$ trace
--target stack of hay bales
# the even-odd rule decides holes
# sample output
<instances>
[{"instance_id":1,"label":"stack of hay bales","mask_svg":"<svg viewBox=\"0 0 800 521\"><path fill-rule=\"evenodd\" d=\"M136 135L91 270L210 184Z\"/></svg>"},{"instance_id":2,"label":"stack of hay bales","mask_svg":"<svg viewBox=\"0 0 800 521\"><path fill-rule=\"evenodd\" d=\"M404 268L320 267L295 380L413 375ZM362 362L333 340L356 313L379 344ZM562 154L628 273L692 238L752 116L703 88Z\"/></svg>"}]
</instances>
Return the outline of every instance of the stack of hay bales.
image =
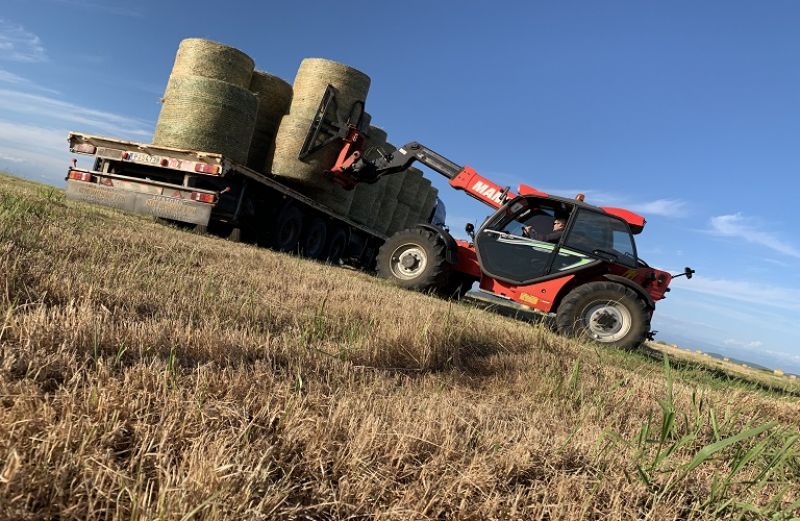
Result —
<instances>
[{"instance_id":1,"label":"stack of hay bales","mask_svg":"<svg viewBox=\"0 0 800 521\"><path fill-rule=\"evenodd\" d=\"M340 119L346 119L355 101L366 101L370 80L367 75L349 66L325 59L309 58L301 62L293 87L294 93L288 114L282 118L276 137L272 165L272 172L296 186L302 192L343 215L347 215L354 195L352 190L345 190L323 176L323 172L335 163L339 150L335 147L325 147L300 162L298 156L328 84L332 85L336 94L336 107Z\"/></svg>"},{"instance_id":2,"label":"stack of hay bales","mask_svg":"<svg viewBox=\"0 0 800 521\"><path fill-rule=\"evenodd\" d=\"M372 226L378 232L388 235L391 228L392 219L399 203L398 196L403 186L406 176L406 172L401 172L384 176L379 181L383 186L382 196L379 201L375 203L374 210L374 218ZM396 147L390 143L386 143L385 153L391 153L395 151Z\"/></svg>"},{"instance_id":3,"label":"stack of hay bales","mask_svg":"<svg viewBox=\"0 0 800 521\"><path fill-rule=\"evenodd\" d=\"M438 195L438 191L435 187L429 186L426 198L425 198L420 211L418 218L418 222L429 222L429 218L430 218L437 200Z\"/></svg>"},{"instance_id":4,"label":"stack of hay bales","mask_svg":"<svg viewBox=\"0 0 800 521\"><path fill-rule=\"evenodd\" d=\"M358 223L373 227L376 219L375 213L378 207L377 203L382 199L386 185L385 176L377 182L373 183L360 183L355 187L352 201L349 213L349 217ZM387 135L386 131L378 127L370 126L368 130L367 139L364 148L364 155L369 159L375 159L379 153L378 147L382 149L386 147Z\"/></svg>"},{"instance_id":5,"label":"stack of hay bales","mask_svg":"<svg viewBox=\"0 0 800 521\"><path fill-rule=\"evenodd\" d=\"M422 222L427 220L429 213L425 211L425 205L430 195L432 189L431 182L422 176L414 201L410 205L410 211L408 220L406 223L406 227L411 227Z\"/></svg>"},{"instance_id":6,"label":"stack of hay bales","mask_svg":"<svg viewBox=\"0 0 800 521\"><path fill-rule=\"evenodd\" d=\"M411 214L411 211L422 183L422 172L418 169L411 167L407 171L392 175L401 177L400 186L396 198L397 202L388 227L386 234L391 235L405 228Z\"/></svg>"},{"instance_id":7,"label":"stack of hay bales","mask_svg":"<svg viewBox=\"0 0 800 521\"><path fill-rule=\"evenodd\" d=\"M292 97L292 86L283 80L266 72L256 70L253 73L249 88L257 97L259 102L255 126L247 162L247 166L257 171L267 173L271 172L271 162L274 151L275 137L282 117L288 112Z\"/></svg>"},{"instance_id":8,"label":"stack of hay bales","mask_svg":"<svg viewBox=\"0 0 800 521\"><path fill-rule=\"evenodd\" d=\"M240 50L209 40L193 38L183 40L180 44L173 69L169 79L153 140L155 145L220 153L237 162L247 162L258 109L258 99L249 89L254 67L254 61Z\"/></svg>"}]
</instances>

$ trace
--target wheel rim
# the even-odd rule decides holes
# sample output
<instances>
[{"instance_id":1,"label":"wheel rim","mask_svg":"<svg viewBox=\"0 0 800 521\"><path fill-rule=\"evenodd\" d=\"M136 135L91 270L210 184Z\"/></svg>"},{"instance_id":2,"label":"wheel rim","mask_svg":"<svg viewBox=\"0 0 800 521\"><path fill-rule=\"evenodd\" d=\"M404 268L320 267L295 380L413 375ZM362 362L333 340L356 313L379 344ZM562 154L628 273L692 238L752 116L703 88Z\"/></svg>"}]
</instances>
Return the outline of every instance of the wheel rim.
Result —
<instances>
[{"instance_id":1,"label":"wheel rim","mask_svg":"<svg viewBox=\"0 0 800 521\"><path fill-rule=\"evenodd\" d=\"M423 248L415 244L408 244L398 247L392 254L390 260L390 268L392 273L396 278L406 280L414 279L424 272L428 263L428 257Z\"/></svg>"},{"instance_id":2,"label":"wheel rim","mask_svg":"<svg viewBox=\"0 0 800 521\"><path fill-rule=\"evenodd\" d=\"M586 307L582 317L582 321L589 337L600 342L608 343L618 341L626 336L630 331L633 323L630 311L620 303L611 301L604 302L595 302Z\"/></svg>"}]
</instances>

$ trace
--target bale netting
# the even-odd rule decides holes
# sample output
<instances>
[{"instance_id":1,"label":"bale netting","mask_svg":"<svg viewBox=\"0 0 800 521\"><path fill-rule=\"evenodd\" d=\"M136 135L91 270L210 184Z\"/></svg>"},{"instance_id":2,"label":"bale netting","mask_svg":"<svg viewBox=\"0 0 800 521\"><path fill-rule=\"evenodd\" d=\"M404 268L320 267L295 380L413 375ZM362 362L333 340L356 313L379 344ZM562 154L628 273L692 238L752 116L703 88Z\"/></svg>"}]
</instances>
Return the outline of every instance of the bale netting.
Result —
<instances>
[{"instance_id":1,"label":"bale netting","mask_svg":"<svg viewBox=\"0 0 800 521\"><path fill-rule=\"evenodd\" d=\"M336 95L336 107L339 118L346 119L354 103L358 101L365 102L370 84L370 78L362 72L350 66L326 59L318 58L307 58L302 61L297 73L294 83L294 94L290 111L292 115L300 117L313 117L319 106L326 89L329 84L333 87Z\"/></svg>"},{"instance_id":2,"label":"bale netting","mask_svg":"<svg viewBox=\"0 0 800 521\"><path fill-rule=\"evenodd\" d=\"M200 76L218 80L233 84L243 88L249 88L254 68L254 62L248 55L239 50L214 41L200 38L189 38L181 41L172 71L171 77L184 76Z\"/></svg>"},{"instance_id":3,"label":"bale netting","mask_svg":"<svg viewBox=\"0 0 800 521\"><path fill-rule=\"evenodd\" d=\"M390 236L399 231L404 229L409 216L410 208L407 204L400 202L399 201L391 219L389 227L386 234Z\"/></svg>"},{"instance_id":4,"label":"bale netting","mask_svg":"<svg viewBox=\"0 0 800 521\"><path fill-rule=\"evenodd\" d=\"M246 89L220 80L197 76L177 76L170 79L156 127L153 141L156 145L223 154L230 159L242 163L246 162L254 129L258 102L255 95Z\"/></svg>"},{"instance_id":5,"label":"bale netting","mask_svg":"<svg viewBox=\"0 0 800 521\"><path fill-rule=\"evenodd\" d=\"M385 188L385 184L379 180L379 182L371 183L360 183L354 190L353 198L350 209L349 217L360 224L371 225L375 222L375 213ZM364 154L367 158L371 159L379 153L378 148L386 148L386 141L387 135L386 131L378 127L370 126L367 132L367 138L364 148Z\"/></svg>"},{"instance_id":6,"label":"bale netting","mask_svg":"<svg viewBox=\"0 0 800 521\"><path fill-rule=\"evenodd\" d=\"M258 108L253 136L248 157L247 165L254 170L270 173L272 153L274 148L275 138L282 117L288 112L292 97L292 88L289 83L271 74L261 71L254 71L249 89L258 97Z\"/></svg>"}]
</instances>

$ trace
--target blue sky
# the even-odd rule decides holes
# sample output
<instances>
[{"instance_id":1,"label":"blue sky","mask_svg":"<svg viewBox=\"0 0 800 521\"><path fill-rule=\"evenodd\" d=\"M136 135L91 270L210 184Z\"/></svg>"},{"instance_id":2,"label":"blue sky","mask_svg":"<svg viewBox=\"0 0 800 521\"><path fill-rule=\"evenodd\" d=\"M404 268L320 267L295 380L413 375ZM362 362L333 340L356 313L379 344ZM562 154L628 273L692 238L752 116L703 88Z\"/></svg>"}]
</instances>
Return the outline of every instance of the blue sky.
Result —
<instances>
[{"instance_id":1,"label":"blue sky","mask_svg":"<svg viewBox=\"0 0 800 521\"><path fill-rule=\"evenodd\" d=\"M503 184L525 183L562 196L585 192L590 204L625 206L648 217L647 229L637 238L640 255L652 265L679 272L687 264L699 272L693 280L678 279L667 299L659 303L654 322L660 339L800 373L800 339L796 318L800 310L800 221L795 210L800 166L800 4L796 2L709 1L425 2L268 2L214 1L174 2L94 0L4 0L0 16L0 168L62 187L67 161L66 132L76 130L149 141L159 110L159 101L180 39L205 36L238 47L253 57L259 67L291 81L303 57L323 56L356 66L373 77L367 107L395 144L417 140ZM459 231L467 221L480 222L489 210L429 174L448 206L450 226Z\"/></svg>"}]
</instances>

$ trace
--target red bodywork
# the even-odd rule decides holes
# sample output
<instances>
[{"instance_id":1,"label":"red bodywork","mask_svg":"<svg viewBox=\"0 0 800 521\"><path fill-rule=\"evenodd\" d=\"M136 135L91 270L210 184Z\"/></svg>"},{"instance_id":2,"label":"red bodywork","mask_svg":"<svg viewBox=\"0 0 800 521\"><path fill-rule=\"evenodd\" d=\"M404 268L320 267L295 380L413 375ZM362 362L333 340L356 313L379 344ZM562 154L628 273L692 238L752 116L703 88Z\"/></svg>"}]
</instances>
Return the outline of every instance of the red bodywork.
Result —
<instances>
[{"instance_id":1,"label":"red bodywork","mask_svg":"<svg viewBox=\"0 0 800 521\"><path fill-rule=\"evenodd\" d=\"M507 298L519 304L527 306L545 313L555 312L560 300L569 290L583 283L616 278L618 282L627 284L648 295L653 302L664 298L672 277L669 273L645 266L634 268L607 262L594 267L528 285L518 285L502 282L483 273L473 244L463 240L456 240L457 250L455 270L480 281L480 290ZM495 209L499 209L507 202L518 196L507 187L503 187L482 176L469 166L465 166L448 182L452 187L463 192ZM334 179L339 179L342 172L351 166L360 155L359 151L363 143L363 136L357 131L353 130L344 141L344 145L335 165L331 170L334 174ZM625 209L610 207L599 207L605 212L620 218L627 222L633 234L638 234L643 230L646 220L641 216ZM520 183L518 190L518 195L548 198L549 194Z\"/></svg>"},{"instance_id":2,"label":"red bodywork","mask_svg":"<svg viewBox=\"0 0 800 521\"><path fill-rule=\"evenodd\" d=\"M495 279L482 272L474 245L466 240L457 240L457 261L454 267L456 271L466 274L480 281L480 290L508 298L515 302L546 313L555 312L562 296L570 289L585 282L607 280L606 275L625 278L637 285L651 297L654 302L663 299L672 277L669 273L649 267L631 268L617 264L604 263L601 268L574 273L527 285L518 285L506 283Z\"/></svg>"}]
</instances>

